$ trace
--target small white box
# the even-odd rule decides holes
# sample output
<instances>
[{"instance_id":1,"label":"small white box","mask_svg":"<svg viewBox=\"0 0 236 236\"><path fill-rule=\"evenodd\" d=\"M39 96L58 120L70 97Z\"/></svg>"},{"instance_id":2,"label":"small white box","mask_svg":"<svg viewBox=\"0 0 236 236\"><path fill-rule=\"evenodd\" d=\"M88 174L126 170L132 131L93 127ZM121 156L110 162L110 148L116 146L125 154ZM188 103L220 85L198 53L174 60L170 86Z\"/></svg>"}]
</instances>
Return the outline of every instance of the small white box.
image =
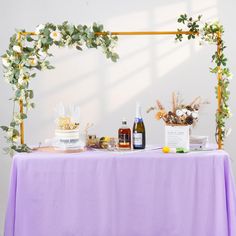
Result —
<instances>
[{"instance_id":1,"label":"small white box","mask_svg":"<svg viewBox=\"0 0 236 236\"><path fill-rule=\"evenodd\" d=\"M189 146L190 141L189 134L190 130L190 126L188 125L166 125L165 128L165 145L171 148L183 148L187 150L189 150Z\"/></svg>"}]
</instances>

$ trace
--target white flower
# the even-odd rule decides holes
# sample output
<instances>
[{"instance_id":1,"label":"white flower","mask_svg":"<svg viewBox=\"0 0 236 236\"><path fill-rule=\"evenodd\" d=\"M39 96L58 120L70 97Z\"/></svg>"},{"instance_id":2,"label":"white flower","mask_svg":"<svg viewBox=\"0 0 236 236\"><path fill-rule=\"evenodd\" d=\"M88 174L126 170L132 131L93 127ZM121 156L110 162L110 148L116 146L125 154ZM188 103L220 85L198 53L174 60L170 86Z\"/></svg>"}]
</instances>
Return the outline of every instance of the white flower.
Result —
<instances>
[{"instance_id":1,"label":"white flower","mask_svg":"<svg viewBox=\"0 0 236 236\"><path fill-rule=\"evenodd\" d=\"M184 114L181 110L176 110L176 115L180 117L181 116Z\"/></svg>"},{"instance_id":2,"label":"white flower","mask_svg":"<svg viewBox=\"0 0 236 236\"><path fill-rule=\"evenodd\" d=\"M2 63L5 67L9 67L10 65L10 64L7 58L5 57L2 58Z\"/></svg>"},{"instance_id":3,"label":"white flower","mask_svg":"<svg viewBox=\"0 0 236 236\"><path fill-rule=\"evenodd\" d=\"M183 108L185 109L182 109L182 112L185 114L187 114L187 109Z\"/></svg>"},{"instance_id":4,"label":"white flower","mask_svg":"<svg viewBox=\"0 0 236 236\"><path fill-rule=\"evenodd\" d=\"M38 53L39 56L44 59L45 58L47 57L47 53L43 51L39 50Z\"/></svg>"},{"instance_id":5,"label":"white flower","mask_svg":"<svg viewBox=\"0 0 236 236\"><path fill-rule=\"evenodd\" d=\"M28 64L31 66L36 66L38 63L37 57L35 56L31 57L30 57L28 61Z\"/></svg>"},{"instance_id":6,"label":"white flower","mask_svg":"<svg viewBox=\"0 0 236 236\"><path fill-rule=\"evenodd\" d=\"M12 61L13 61L17 58L15 56L11 55L9 59Z\"/></svg>"},{"instance_id":7,"label":"white flower","mask_svg":"<svg viewBox=\"0 0 236 236\"><path fill-rule=\"evenodd\" d=\"M24 78L22 75L20 78L19 76L18 83L18 84L23 85L25 83Z\"/></svg>"},{"instance_id":8,"label":"white flower","mask_svg":"<svg viewBox=\"0 0 236 236\"><path fill-rule=\"evenodd\" d=\"M50 37L55 41L60 41L62 36L60 32L58 31L53 31L50 33Z\"/></svg>"},{"instance_id":9,"label":"white flower","mask_svg":"<svg viewBox=\"0 0 236 236\"><path fill-rule=\"evenodd\" d=\"M14 45L13 47L13 51L18 52L16 53L21 53L22 51L21 52L21 47L17 45Z\"/></svg>"},{"instance_id":10,"label":"white flower","mask_svg":"<svg viewBox=\"0 0 236 236\"><path fill-rule=\"evenodd\" d=\"M45 25L41 24L37 26L35 32L36 34L40 34L40 31L44 29L45 27Z\"/></svg>"},{"instance_id":11,"label":"white flower","mask_svg":"<svg viewBox=\"0 0 236 236\"><path fill-rule=\"evenodd\" d=\"M189 116L193 113L189 110L187 110L186 114Z\"/></svg>"},{"instance_id":12,"label":"white flower","mask_svg":"<svg viewBox=\"0 0 236 236\"><path fill-rule=\"evenodd\" d=\"M198 118L198 113L196 112L192 112L192 116L194 119Z\"/></svg>"},{"instance_id":13,"label":"white flower","mask_svg":"<svg viewBox=\"0 0 236 236\"><path fill-rule=\"evenodd\" d=\"M26 85L29 80L29 77L27 76L22 72L21 71L18 79L18 84L21 85ZM21 90L21 95L23 98L24 94L24 90Z\"/></svg>"}]
</instances>

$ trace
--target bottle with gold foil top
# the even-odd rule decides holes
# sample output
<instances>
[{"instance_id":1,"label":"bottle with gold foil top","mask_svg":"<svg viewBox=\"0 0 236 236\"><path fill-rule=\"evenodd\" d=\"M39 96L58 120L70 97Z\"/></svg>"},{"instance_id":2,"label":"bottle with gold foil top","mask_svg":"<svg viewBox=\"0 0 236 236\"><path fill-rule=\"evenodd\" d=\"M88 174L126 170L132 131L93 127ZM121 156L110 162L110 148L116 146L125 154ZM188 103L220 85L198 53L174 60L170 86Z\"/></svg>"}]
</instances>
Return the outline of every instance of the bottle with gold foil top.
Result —
<instances>
[{"instance_id":1,"label":"bottle with gold foil top","mask_svg":"<svg viewBox=\"0 0 236 236\"><path fill-rule=\"evenodd\" d=\"M141 115L141 107L137 102L136 107L136 115L133 127L133 149L145 149L146 143L146 139L145 128L142 116Z\"/></svg>"},{"instance_id":2,"label":"bottle with gold foil top","mask_svg":"<svg viewBox=\"0 0 236 236\"><path fill-rule=\"evenodd\" d=\"M118 134L118 145L119 149L127 149L127 150L131 149L131 129L127 126L127 122L125 118L123 118L122 123L122 125L120 129L119 127Z\"/></svg>"}]
</instances>

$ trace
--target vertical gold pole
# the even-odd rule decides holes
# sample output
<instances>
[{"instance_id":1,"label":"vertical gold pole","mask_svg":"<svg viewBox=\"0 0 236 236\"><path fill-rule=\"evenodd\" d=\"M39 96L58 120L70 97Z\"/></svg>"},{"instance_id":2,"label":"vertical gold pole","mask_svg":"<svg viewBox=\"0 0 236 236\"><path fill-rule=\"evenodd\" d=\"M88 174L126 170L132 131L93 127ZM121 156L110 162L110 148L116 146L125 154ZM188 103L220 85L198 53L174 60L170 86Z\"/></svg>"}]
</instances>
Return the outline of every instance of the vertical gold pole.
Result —
<instances>
[{"instance_id":1,"label":"vertical gold pole","mask_svg":"<svg viewBox=\"0 0 236 236\"><path fill-rule=\"evenodd\" d=\"M217 79L218 83L217 88L218 106L217 113L220 114L221 112L222 95L221 86L222 75L221 68L222 67L218 66L218 70ZM222 137L222 130L220 125L218 123L217 125L218 135L217 139L218 145L218 149L222 149L223 148ZM221 34L219 31L217 34L217 50L218 56L221 56L222 52L221 47L222 40L221 38Z\"/></svg>"},{"instance_id":2,"label":"vertical gold pole","mask_svg":"<svg viewBox=\"0 0 236 236\"><path fill-rule=\"evenodd\" d=\"M20 140L21 144L24 144L24 121L22 121L20 125ZM23 114L23 103L22 98L19 103L20 111L21 114Z\"/></svg>"},{"instance_id":3,"label":"vertical gold pole","mask_svg":"<svg viewBox=\"0 0 236 236\"><path fill-rule=\"evenodd\" d=\"M23 144L24 144L24 119L20 124L20 143ZM23 112L23 100L21 99L20 98L19 105L20 114L23 114L24 110ZM20 31L17 35L17 39L20 46L21 46L21 35Z\"/></svg>"}]
</instances>

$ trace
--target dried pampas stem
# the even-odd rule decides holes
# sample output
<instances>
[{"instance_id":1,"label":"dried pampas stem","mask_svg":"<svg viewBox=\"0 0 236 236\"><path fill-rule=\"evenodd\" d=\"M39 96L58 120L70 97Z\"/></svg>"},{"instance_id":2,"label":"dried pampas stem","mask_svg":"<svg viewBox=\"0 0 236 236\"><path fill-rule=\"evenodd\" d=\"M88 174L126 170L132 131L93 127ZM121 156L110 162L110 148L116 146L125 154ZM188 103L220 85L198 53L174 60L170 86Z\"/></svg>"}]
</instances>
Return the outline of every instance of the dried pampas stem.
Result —
<instances>
[{"instance_id":1,"label":"dried pampas stem","mask_svg":"<svg viewBox=\"0 0 236 236\"><path fill-rule=\"evenodd\" d=\"M201 97L199 96L197 97L191 102L189 106L192 107L196 104L201 104Z\"/></svg>"},{"instance_id":2,"label":"dried pampas stem","mask_svg":"<svg viewBox=\"0 0 236 236\"><path fill-rule=\"evenodd\" d=\"M84 130L85 136L86 138L88 136L88 132L89 128L90 128L95 124L91 123L87 123Z\"/></svg>"},{"instance_id":3,"label":"dried pampas stem","mask_svg":"<svg viewBox=\"0 0 236 236\"><path fill-rule=\"evenodd\" d=\"M157 108L158 106L159 110L165 110L164 106L163 106L159 100L157 100L156 102L157 104Z\"/></svg>"},{"instance_id":4,"label":"dried pampas stem","mask_svg":"<svg viewBox=\"0 0 236 236\"><path fill-rule=\"evenodd\" d=\"M151 107L145 112L148 113L156 109L155 107Z\"/></svg>"},{"instance_id":5,"label":"dried pampas stem","mask_svg":"<svg viewBox=\"0 0 236 236\"><path fill-rule=\"evenodd\" d=\"M176 95L174 91L172 94L172 112L175 113L177 108L177 104Z\"/></svg>"}]
</instances>

